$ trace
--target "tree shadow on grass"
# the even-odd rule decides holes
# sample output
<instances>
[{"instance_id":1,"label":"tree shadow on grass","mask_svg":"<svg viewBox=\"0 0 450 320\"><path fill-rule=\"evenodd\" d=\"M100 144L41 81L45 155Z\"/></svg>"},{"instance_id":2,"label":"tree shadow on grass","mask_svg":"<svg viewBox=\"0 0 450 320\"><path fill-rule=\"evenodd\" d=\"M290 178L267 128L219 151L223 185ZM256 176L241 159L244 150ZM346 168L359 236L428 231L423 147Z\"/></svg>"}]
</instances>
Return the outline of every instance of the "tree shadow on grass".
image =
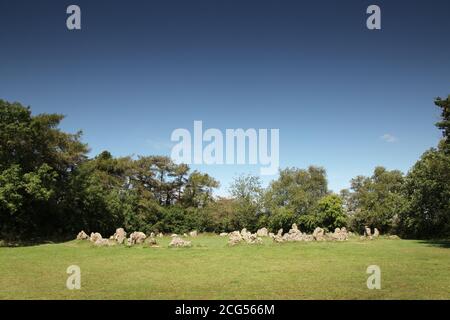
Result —
<instances>
[{"instance_id":1,"label":"tree shadow on grass","mask_svg":"<svg viewBox=\"0 0 450 320\"><path fill-rule=\"evenodd\" d=\"M450 239L442 239L438 240L421 240L420 243L423 244L430 246L444 248L450 249Z\"/></svg>"},{"instance_id":2,"label":"tree shadow on grass","mask_svg":"<svg viewBox=\"0 0 450 320\"><path fill-rule=\"evenodd\" d=\"M4 240L0 239L0 247L15 248L26 247L42 245L47 244L55 244L67 242L71 240L73 240L73 238L65 237L60 237L56 238L42 239L20 240Z\"/></svg>"}]
</instances>

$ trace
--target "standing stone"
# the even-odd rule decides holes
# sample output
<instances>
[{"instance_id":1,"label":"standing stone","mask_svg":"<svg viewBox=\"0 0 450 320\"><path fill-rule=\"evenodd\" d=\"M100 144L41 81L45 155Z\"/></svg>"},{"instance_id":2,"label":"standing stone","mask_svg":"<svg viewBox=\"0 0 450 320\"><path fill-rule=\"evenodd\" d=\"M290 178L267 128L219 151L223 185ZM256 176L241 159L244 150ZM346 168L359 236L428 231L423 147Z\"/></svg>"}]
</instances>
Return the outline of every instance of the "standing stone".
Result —
<instances>
[{"instance_id":1,"label":"standing stone","mask_svg":"<svg viewBox=\"0 0 450 320\"><path fill-rule=\"evenodd\" d=\"M234 231L229 234L229 239L228 244L233 246L239 244L243 239L240 232L238 231Z\"/></svg>"},{"instance_id":2,"label":"standing stone","mask_svg":"<svg viewBox=\"0 0 450 320\"><path fill-rule=\"evenodd\" d=\"M272 238L274 240L272 241L276 243L280 243L284 242L283 236L280 235L280 233L278 233Z\"/></svg>"},{"instance_id":3,"label":"standing stone","mask_svg":"<svg viewBox=\"0 0 450 320\"><path fill-rule=\"evenodd\" d=\"M246 243L249 244L262 244L263 242L261 238L256 235L258 234L253 234L249 233L251 234L246 238Z\"/></svg>"},{"instance_id":4,"label":"standing stone","mask_svg":"<svg viewBox=\"0 0 450 320\"><path fill-rule=\"evenodd\" d=\"M94 243L98 240L102 239L102 235L99 233L91 233L90 237L90 241Z\"/></svg>"},{"instance_id":5,"label":"standing stone","mask_svg":"<svg viewBox=\"0 0 450 320\"><path fill-rule=\"evenodd\" d=\"M303 236L302 232L298 229L297 225L294 223L288 233L285 233L283 236L283 240L288 241L303 241Z\"/></svg>"},{"instance_id":6,"label":"standing stone","mask_svg":"<svg viewBox=\"0 0 450 320\"><path fill-rule=\"evenodd\" d=\"M378 237L379 235L379 230L376 228L374 228L373 238L374 237Z\"/></svg>"},{"instance_id":7,"label":"standing stone","mask_svg":"<svg viewBox=\"0 0 450 320\"><path fill-rule=\"evenodd\" d=\"M365 226L365 236L367 237L371 237L371 229L369 227Z\"/></svg>"},{"instance_id":8,"label":"standing stone","mask_svg":"<svg viewBox=\"0 0 450 320\"><path fill-rule=\"evenodd\" d=\"M189 235L191 237L197 237L198 233L197 234L197 230L194 230L190 232Z\"/></svg>"},{"instance_id":9,"label":"standing stone","mask_svg":"<svg viewBox=\"0 0 450 320\"><path fill-rule=\"evenodd\" d=\"M345 227L341 228L336 228L334 232L330 236L331 239L341 241L348 240L348 236L349 236Z\"/></svg>"},{"instance_id":10,"label":"standing stone","mask_svg":"<svg viewBox=\"0 0 450 320\"><path fill-rule=\"evenodd\" d=\"M289 231L290 234L294 234L298 232L299 230L296 224L294 223Z\"/></svg>"},{"instance_id":11,"label":"standing stone","mask_svg":"<svg viewBox=\"0 0 450 320\"><path fill-rule=\"evenodd\" d=\"M154 247L157 246L157 242L155 238L154 237L150 237L148 240L149 247L150 246Z\"/></svg>"},{"instance_id":12,"label":"standing stone","mask_svg":"<svg viewBox=\"0 0 450 320\"><path fill-rule=\"evenodd\" d=\"M123 244L126 238L127 234L124 230L123 228L118 228L113 236L113 239L119 244Z\"/></svg>"},{"instance_id":13,"label":"standing stone","mask_svg":"<svg viewBox=\"0 0 450 320\"><path fill-rule=\"evenodd\" d=\"M247 229L245 228L243 229L242 229L240 234L244 241L248 242L249 241L252 234L250 233L252 232L247 231Z\"/></svg>"},{"instance_id":14,"label":"standing stone","mask_svg":"<svg viewBox=\"0 0 450 320\"><path fill-rule=\"evenodd\" d=\"M257 231L257 236L262 237L267 237L268 235L268 229L264 227L265 228L262 228L258 230Z\"/></svg>"},{"instance_id":15,"label":"standing stone","mask_svg":"<svg viewBox=\"0 0 450 320\"><path fill-rule=\"evenodd\" d=\"M141 244L145 242L146 237L145 233L141 232L133 232L130 236L128 240L128 244L132 245L135 244Z\"/></svg>"},{"instance_id":16,"label":"standing stone","mask_svg":"<svg viewBox=\"0 0 450 320\"><path fill-rule=\"evenodd\" d=\"M174 237L170 243L169 246L172 247L190 247L192 245L191 242L192 241L188 241L184 240L179 237Z\"/></svg>"},{"instance_id":17,"label":"standing stone","mask_svg":"<svg viewBox=\"0 0 450 320\"><path fill-rule=\"evenodd\" d=\"M83 230L79 233L78 234L76 238L78 240L85 240L89 239L89 237Z\"/></svg>"},{"instance_id":18,"label":"standing stone","mask_svg":"<svg viewBox=\"0 0 450 320\"><path fill-rule=\"evenodd\" d=\"M315 228L315 229L313 233L313 236L316 241L321 241L325 240L324 233L324 229L323 229L319 227Z\"/></svg>"}]
</instances>

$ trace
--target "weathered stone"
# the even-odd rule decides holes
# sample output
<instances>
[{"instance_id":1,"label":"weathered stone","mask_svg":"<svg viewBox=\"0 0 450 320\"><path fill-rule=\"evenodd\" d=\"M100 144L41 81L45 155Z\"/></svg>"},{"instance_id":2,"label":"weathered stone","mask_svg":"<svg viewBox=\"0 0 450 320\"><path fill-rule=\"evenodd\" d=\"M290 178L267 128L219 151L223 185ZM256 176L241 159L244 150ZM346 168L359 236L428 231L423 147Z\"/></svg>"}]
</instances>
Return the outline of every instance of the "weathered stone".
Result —
<instances>
[{"instance_id":1,"label":"weathered stone","mask_svg":"<svg viewBox=\"0 0 450 320\"><path fill-rule=\"evenodd\" d=\"M374 228L373 238L374 236L375 238L379 236L380 234L378 229L376 228Z\"/></svg>"},{"instance_id":2,"label":"weathered stone","mask_svg":"<svg viewBox=\"0 0 450 320\"><path fill-rule=\"evenodd\" d=\"M124 230L123 228L117 228L115 234L114 232L113 239L119 244L123 244L126 238L127 234Z\"/></svg>"},{"instance_id":3,"label":"weathered stone","mask_svg":"<svg viewBox=\"0 0 450 320\"><path fill-rule=\"evenodd\" d=\"M303 241L305 235L300 231L295 223L294 223L288 233L286 239L288 241Z\"/></svg>"},{"instance_id":4,"label":"weathered stone","mask_svg":"<svg viewBox=\"0 0 450 320\"><path fill-rule=\"evenodd\" d=\"M299 232L299 230L296 224L294 223L289 231L290 234L294 234Z\"/></svg>"},{"instance_id":5,"label":"weathered stone","mask_svg":"<svg viewBox=\"0 0 450 320\"><path fill-rule=\"evenodd\" d=\"M112 246L116 245L116 241L115 240L103 239L97 239L94 243L94 245L99 246Z\"/></svg>"},{"instance_id":6,"label":"weathered stone","mask_svg":"<svg viewBox=\"0 0 450 320\"><path fill-rule=\"evenodd\" d=\"M401 238L399 236L395 235L391 235L387 238L394 240L398 240Z\"/></svg>"},{"instance_id":7,"label":"weathered stone","mask_svg":"<svg viewBox=\"0 0 450 320\"><path fill-rule=\"evenodd\" d=\"M284 242L284 240L282 236L278 234L277 234L272 238L273 240L273 242L280 243Z\"/></svg>"},{"instance_id":8,"label":"weathered stone","mask_svg":"<svg viewBox=\"0 0 450 320\"><path fill-rule=\"evenodd\" d=\"M163 237L163 233L160 232L157 236L157 237L162 238Z\"/></svg>"},{"instance_id":9,"label":"weathered stone","mask_svg":"<svg viewBox=\"0 0 450 320\"><path fill-rule=\"evenodd\" d=\"M283 228L279 229L277 234L278 236L282 236L283 234L283 229L281 229Z\"/></svg>"},{"instance_id":10,"label":"weathered stone","mask_svg":"<svg viewBox=\"0 0 450 320\"><path fill-rule=\"evenodd\" d=\"M348 236L349 236L345 227L341 228L336 228L334 232L334 233L329 234L329 236L328 237L333 240L342 241L348 240Z\"/></svg>"},{"instance_id":11,"label":"weathered stone","mask_svg":"<svg viewBox=\"0 0 450 320\"><path fill-rule=\"evenodd\" d=\"M219 236L224 237L228 236L228 233L224 232L222 232L222 234L221 232Z\"/></svg>"},{"instance_id":12,"label":"weathered stone","mask_svg":"<svg viewBox=\"0 0 450 320\"><path fill-rule=\"evenodd\" d=\"M367 236L363 235L359 237L361 238L359 239L364 240L372 240L375 238L371 235L372 236Z\"/></svg>"},{"instance_id":13,"label":"weathered stone","mask_svg":"<svg viewBox=\"0 0 450 320\"><path fill-rule=\"evenodd\" d=\"M150 237L149 239L148 237L148 244L151 246L157 246L157 242L155 238L154 237Z\"/></svg>"},{"instance_id":14,"label":"weathered stone","mask_svg":"<svg viewBox=\"0 0 450 320\"><path fill-rule=\"evenodd\" d=\"M97 246L104 246L108 244L108 240L106 239L98 239L93 243Z\"/></svg>"},{"instance_id":15,"label":"weathered stone","mask_svg":"<svg viewBox=\"0 0 450 320\"><path fill-rule=\"evenodd\" d=\"M128 239L128 244L130 245L137 244L141 244L145 242L146 237L145 233L141 232L133 232Z\"/></svg>"},{"instance_id":16,"label":"weathered stone","mask_svg":"<svg viewBox=\"0 0 450 320\"><path fill-rule=\"evenodd\" d=\"M169 246L172 247L190 247L192 245L191 242L192 241L188 241L184 240L179 237L174 237L170 243Z\"/></svg>"},{"instance_id":17,"label":"weathered stone","mask_svg":"<svg viewBox=\"0 0 450 320\"><path fill-rule=\"evenodd\" d=\"M325 240L324 233L325 233L323 228L318 227L314 229L313 236L316 241L323 241Z\"/></svg>"},{"instance_id":18,"label":"weathered stone","mask_svg":"<svg viewBox=\"0 0 450 320\"><path fill-rule=\"evenodd\" d=\"M101 234L96 232L97 233L91 233L90 237L90 241L95 243L97 240L102 239L102 235Z\"/></svg>"},{"instance_id":19,"label":"weathered stone","mask_svg":"<svg viewBox=\"0 0 450 320\"><path fill-rule=\"evenodd\" d=\"M179 237L177 234L172 234L171 236L172 238Z\"/></svg>"},{"instance_id":20,"label":"weathered stone","mask_svg":"<svg viewBox=\"0 0 450 320\"><path fill-rule=\"evenodd\" d=\"M245 242L247 242L251 241L250 238L252 234L250 233L252 232L247 231L247 229L245 228L243 229L242 229L240 233L242 238Z\"/></svg>"},{"instance_id":21,"label":"weathered stone","mask_svg":"<svg viewBox=\"0 0 450 320\"><path fill-rule=\"evenodd\" d=\"M363 234L367 237L370 237L371 235L371 229L369 227L365 226L365 234Z\"/></svg>"},{"instance_id":22,"label":"weathered stone","mask_svg":"<svg viewBox=\"0 0 450 320\"><path fill-rule=\"evenodd\" d=\"M150 233L150 238L154 238L155 237L155 233L153 232Z\"/></svg>"},{"instance_id":23,"label":"weathered stone","mask_svg":"<svg viewBox=\"0 0 450 320\"><path fill-rule=\"evenodd\" d=\"M198 234L197 230L194 230L190 232L189 235L191 237L197 237L198 235Z\"/></svg>"},{"instance_id":24,"label":"weathered stone","mask_svg":"<svg viewBox=\"0 0 450 320\"><path fill-rule=\"evenodd\" d=\"M265 228L262 228L258 230L257 231L257 236L262 237L267 237L268 235L268 229L264 227Z\"/></svg>"},{"instance_id":25,"label":"weathered stone","mask_svg":"<svg viewBox=\"0 0 450 320\"><path fill-rule=\"evenodd\" d=\"M79 232L76 238L78 240L88 240L89 238L89 237L83 230Z\"/></svg>"},{"instance_id":26,"label":"weathered stone","mask_svg":"<svg viewBox=\"0 0 450 320\"><path fill-rule=\"evenodd\" d=\"M189 236L185 233L184 232L183 237L187 237Z\"/></svg>"},{"instance_id":27,"label":"weathered stone","mask_svg":"<svg viewBox=\"0 0 450 320\"><path fill-rule=\"evenodd\" d=\"M228 244L231 245L236 245L243 241L243 237L242 237L240 232L238 231L234 231L229 234L229 239Z\"/></svg>"},{"instance_id":28,"label":"weathered stone","mask_svg":"<svg viewBox=\"0 0 450 320\"><path fill-rule=\"evenodd\" d=\"M263 242L261 238L256 235L258 234L251 234L250 232L250 234L245 240L247 244L262 244Z\"/></svg>"}]
</instances>

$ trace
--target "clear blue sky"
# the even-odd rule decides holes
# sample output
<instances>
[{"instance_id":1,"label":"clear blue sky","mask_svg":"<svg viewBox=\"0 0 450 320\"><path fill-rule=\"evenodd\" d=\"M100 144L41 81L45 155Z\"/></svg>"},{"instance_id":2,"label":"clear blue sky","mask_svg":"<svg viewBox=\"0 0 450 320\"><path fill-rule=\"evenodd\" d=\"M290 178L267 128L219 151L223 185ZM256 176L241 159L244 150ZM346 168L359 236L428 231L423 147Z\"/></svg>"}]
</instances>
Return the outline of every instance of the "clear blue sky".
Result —
<instances>
[{"instance_id":1,"label":"clear blue sky","mask_svg":"<svg viewBox=\"0 0 450 320\"><path fill-rule=\"evenodd\" d=\"M440 113L433 103L434 97L450 95L450 4L448 0L424 1L283 1L213 0L107 1L21 1L0 0L0 98L30 105L34 113L61 113L67 115L61 128L72 132L83 129L85 142L90 144L92 156L107 149L117 156L131 155L170 154L170 133L177 128L192 128L194 120L202 120L206 128L280 128L280 167L318 165L327 168L330 189L336 191L349 186L349 180L359 174L370 175L377 164L406 172L425 150L437 144L441 134L434 126ZM223 183L219 194L224 194L233 177L241 173L259 173L259 166L205 166L194 167L212 175ZM77 3L82 9L82 31L68 31L65 24L66 6ZM382 11L382 31L368 31L365 25L367 5L379 4ZM265 182L276 177L265 177Z\"/></svg>"}]
</instances>

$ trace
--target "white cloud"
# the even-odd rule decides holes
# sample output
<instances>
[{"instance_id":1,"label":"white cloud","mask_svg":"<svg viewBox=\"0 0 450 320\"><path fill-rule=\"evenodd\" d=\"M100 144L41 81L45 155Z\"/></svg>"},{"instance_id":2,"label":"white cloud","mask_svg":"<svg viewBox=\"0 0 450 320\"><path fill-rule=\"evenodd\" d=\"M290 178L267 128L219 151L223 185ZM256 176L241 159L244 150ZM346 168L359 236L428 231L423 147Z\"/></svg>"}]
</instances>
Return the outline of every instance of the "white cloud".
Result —
<instances>
[{"instance_id":1,"label":"white cloud","mask_svg":"<svg viewBox=\"0 0 450 320\"><path fill-rule=\"evenodd\" d=\"M398 141L398 138L388 133L385 134L380 137L386 142L390 143L394 143Z\"/></svg>"}]
</instances>

